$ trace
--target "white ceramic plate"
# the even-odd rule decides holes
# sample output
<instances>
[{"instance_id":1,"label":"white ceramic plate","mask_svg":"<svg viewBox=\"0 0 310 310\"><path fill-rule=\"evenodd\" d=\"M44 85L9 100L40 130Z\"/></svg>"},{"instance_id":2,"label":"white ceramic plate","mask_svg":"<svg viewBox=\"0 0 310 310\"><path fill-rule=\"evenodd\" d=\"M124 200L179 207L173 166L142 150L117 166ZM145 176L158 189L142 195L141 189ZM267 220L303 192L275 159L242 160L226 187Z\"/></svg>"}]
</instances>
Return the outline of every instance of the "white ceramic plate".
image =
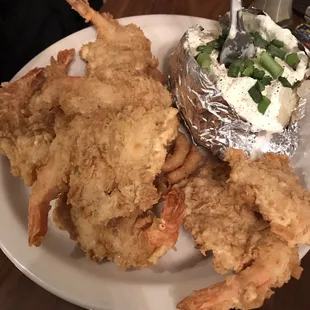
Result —
<instances>
[{"instance_id":1,"label":"white ceramic plate","mask_svg":"<svg viewBox=\"0 0 310 310\"><path fill-rule=\"evenodd\" d=\"M55 228L54 224L50 221L48 234L40 248L29 248L27 241L27 213L29 189L24 186L22 181L11 176L8 160L0 156L0 242L1 248L11 261L26 275L38 284L54 294L68 301L86 308L101 310L174 310L176 303L196 289L203 288L223 279L212 270L212 259L203 257L198 250L194 249L192 238L186 232L182 232L177 244L177 251L170 250L159 262L155 268L136 271L129 271L125 272L119 269L112 263L97 264L86 259L81 251L69 238L67 234L62 232ZM153 15L125 18L120 20L121 24L135 23L143 29L146 35L152 42L152 51L158 58L160 62L160 69L164 71L167 59L184 32L190 26L198 23L207 29L215 28L216 22L204 19L191 17L167 15ZM93 28L88 28L63 39L45 50L31 61L17 74L15 78L23 75L34 67L48 65L51 56L55 56L58 51L69 48L75 48L77 52L83 43L95 40L97 34ZM72 65L70 74L75 75L84 74L84 64L76 54L76 58ZM304 247L301 252L301 257L308 251Z\"/></svg>"}]
</instances>

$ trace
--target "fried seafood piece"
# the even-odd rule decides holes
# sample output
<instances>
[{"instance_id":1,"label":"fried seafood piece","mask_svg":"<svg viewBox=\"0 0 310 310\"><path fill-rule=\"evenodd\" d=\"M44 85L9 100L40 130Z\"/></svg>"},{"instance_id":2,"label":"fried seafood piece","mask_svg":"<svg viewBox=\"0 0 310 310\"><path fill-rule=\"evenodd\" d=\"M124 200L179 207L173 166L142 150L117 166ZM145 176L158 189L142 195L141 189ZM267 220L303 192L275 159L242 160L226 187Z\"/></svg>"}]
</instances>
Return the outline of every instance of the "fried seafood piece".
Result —
<instances>
[{"instance_id":1,"label":"fried seafood piece","mask_svg":"<svg viewBox=\"0 0 310 310\"><path fill-rule=\"evenodd\" d=\"M162 81L162 76L157 68L158 64L158 60L151 54L151 43L144 35L143 31L134 24L124 26L120 25L118 21L114 20L110 14L101 14L90 7L87 0L66 0L86 21L91 21L95 26L97 30L98 36L95 42L89 43L84 45L81 50L81 56L87 63L87 75L96 77L101 80L117 81L127 79L127 80L136 75L145 75L150 76L157 80Z\"/></svg>"},{"instance_id":2,"label":"fried seafood piece","mask_svg":"<svg viewBox=\"0 0 310 310\"><path fill-rule=\"evenodd\" d=\"M38 171L38 178L33 186L29 204L29 244L40 245L42 239L47 231L47 218L50 207L50 201L57 197L62 192L68 192L68 202L74 207L84 208L86 213L96 221L106 222L113 218L127 216L137 209L144 211L152 208L159 200L159 196L153 182L164 162L166 154L166 147L175 137L177 133L178 122L175 116L177 110L171 109L169 113L162 114L163 108L154 108L148 111L142 108L120 113L102 109L87 115L76 115L68 125L61 127L56 133L56 137L51 145L47 164Z\"/></svg>"},{"instance_id":3,"label":"fried seafood piece","mask_svg":"<svg viewBox=\"0 0 310 310\"><path fill-rule=\"evenodd\" d=\"M66 50L59 53L57 59L51 58L51 65L44 68L36 68L27 73L25 76L16 81L8 83L3 83L0 92L0 153L8 157L10 161L12 174L23 178L26 185L32 185L37 176L37 171L41 166L45 164L50 144L55 136L54 130L54 126L56 114L54 110L48 110L43 114L38 111L42 108L41 102L36 100L39 94L51 81L67 74L68 67L74 54L74 50Z\"/></svg>"},{"instance_id":4,"label":"fried seafood piece","mask_svg":"<svg viewBox=\"0 0 310 310\"><path fill-rule=\"evenodd\" d=\"M237 192L243 191L247 200L256 205L258 211L263 215L264 219L270 222L271 230L292 245L305 243L310 245L310 194L308 190L304 189L300 183L299 178L289 166L289 161L288 157L269 153L255 160L250 160L241 150L228 149L225 160L231 165L230 186Z\"/></svg>"},{"instance_id":5,"label":"fried seafood piece","mask_svg":"<svg viewBox=\"0 0 310 310\"><path fill-rule=\"evenodd\" d=\"M67 193L63 193L56 199L55 204L55 208L54 208L52 216L53 216L53 221L57 227L61 230L66 231L68 232L71 239L75 241L76 241L77 237L77 232L75 228L74 224L71 218L71 212L72 206L69 204L67 204Z\"/></svg>"},{"instance_id":6,"label":"fried seafood piece","mask_svg":"<svg viewBox=\"0 0 310 310\"><path fill-rule=\"evenodd\" d=\"M106 224L97 220L93 217L82 207L67 206L62 198L54 211L54 221L59 228L68 231L71 237L75 238L88 257L99 262L106 258L114 262L122 268L138 267L141 268L150 266L155 264L159 258L165 254L169 249L173 248L177 240L181 224L184 217L184 205L182 193L176 190L171 190L166 197L161 217L157 218L152 211L143 212L136 210L129 217L115 218L109 220Z\"/></svg>"},{"instance_id":7,"label":"fried seafood piece","mask_svg":"<svg viewBox=\"0 0 310 310\"><path fill-rule=\"evenodd\" d=\"M40 68L35 68L19 80L9 83L3 83L0 89L0 153L8 157L11 165L11 171L14 176L21 176L27 185L31 185L36 177L36 168L41 165L45 158L47 153L49 144L53 138L53 132L49 125L52 121L48 115L40 116L31 114L29 110L29 102L34 93L41 87L44 82L44 70Z\"/></svg>"},{"instance_id":8,"label":"fried seafood piece","mask_svg":"<svg viewBox=\"0 0 310 310\"><path fill-rule=\"evenodd\" d=\"M43 114L47 111L58 109L63 116L55 123L56 137L50 147L45 166L38 171L37 180L33 186L29 204L29 220L28 224L29 244L38 246L47 231L47 219L51 201L60 194L67 193L68 202L74 208L85 208L85 213L104 224L113 218L129 216L132 212L144 212L157 203L159 196L153 182L164 163L167 151L166 147L176 138L178 123L176 109L172 108L172 99L166 88L159 82L148 76L149 61L147 57L139 59L145 64L145 70L135 70L135 74L129 75L128 67L136 62L129 60L127 67L122 65L112 79L104 79L90 70L86 77L73 77L61 76L50 81L35 98L32 107ZM103 17L91 9L86 1L69 1L84 17L90 16L98 31L97 41L89 45L99 46L103 34L109 38L108 47L122 45L120 37L128 41L132 29L143 37L132 40L130 53L140 48L139 42L148 41L136 26L122 27L115 21ZM129 47L116 49L119 60L126 55ZM112 29L117 28L117 36L108 36Z\"/></svg>"},{"instance_id":9,"label":"fried seafood piece","mask_svg":"<svg viewBox=\"0 0 310 310\"><path fill-rule=\"evenodd\" d=\"M283 241L275 234L271 232L268 228L260 233L260 237L252 250L253 260L249 266L235 275L228 276L224 282L216 284L208 288L196 291L178 303L177 308L183 310L219 310L240 309L245 310L258 308L263 305L265 298L269 298L273 293L272 288L277 288L288 282L291 276L297 279L300 277L302 271L299 260L297 246L293 247L288 246L287 242Z\"/></svg>"},{"instance_id":10,"label":"fried seafood piece","mask_svg":"<svg viewBox=\"0 0 310 310\"><path fill-rule=\"evenodd\" d=\"M69 78L68 73L69 67L74 57L75 53L75 49L70 49L68 50L63 50L58 52L56 59L52 56L50 60L50 65L48 65L44 68L45 78L44 83L40 89L40 90L35 93L32 97L29 103L29 109L32 114L38 114L47 113L58 105L54 102L57 100L51 98L47 98L51 101L48 107L46 107L46 103L42 98L42 93L48 93L51 85L55 84L58 81L64 80Z\"/></svg>"},{"instance_id":11,"label":"fried seafood piece","mask_svg":"<svg viewBox=\"0 0 310 310\"><path fill-rule=\"evenodd\" d=\"M184 221L184 226L193 236L195 241L204 256L209 249L214 253L213 263L214 269L220 273L225 273L231 269L238 271L242 270L252 259L251 248L255 245L256 235L260 235L260 230L264 229L268 224L262 220L258 219L252 208L245 204L239 195L235 195L230 191L226 182L229 175L229 166L225 163L213 164L209 163L200 170L197 176L190 177L184 189L185 196L186 214Z\"/></svg>"},{"instance_id":12,"label":"fried seafood piece","mask_svg":"<svg viewBox=\"0 0 310 310\"><path fill-rule=\"evenodd\" d=\"M158 107L165 109L168 108L172 111L176 111L176 109L171 108L172 102L171 96L167 89L160 83L145 76L136 76L128 80L119 81L119 83L112 84L105 81L101 81L94 77L71 77L64 77L51 81L40 93L32 105L33 109L40 109L41 112L48 111L53 108L59 108L67 115L84 114L88 114L100 109L107 109L117 111L128 110L132 110L138 107L143 107L148 110Z\"/></svg>"}]
</instances>

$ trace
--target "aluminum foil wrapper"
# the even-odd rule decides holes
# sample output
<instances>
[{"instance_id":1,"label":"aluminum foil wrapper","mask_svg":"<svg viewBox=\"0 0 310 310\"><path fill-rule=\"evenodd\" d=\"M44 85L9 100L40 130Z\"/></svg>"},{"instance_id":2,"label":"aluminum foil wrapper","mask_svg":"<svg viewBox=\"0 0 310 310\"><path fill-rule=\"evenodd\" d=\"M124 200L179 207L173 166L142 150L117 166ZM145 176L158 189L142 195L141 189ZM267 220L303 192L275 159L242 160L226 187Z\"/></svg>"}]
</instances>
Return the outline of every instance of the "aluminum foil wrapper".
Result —
<instances>
[{"instance_id":1,"label":"aluminum foil wrapper","mask_svg":"<svg viewBox=\"0 0 310 310\"><path fill-rule=\"evenodd\" d=\"M189 31L198 30L203 37L202 26L196 25L185 33L175 50L170 59L169 68L169 86L181 115L193 138L196 143L207 148L214 154L222 158L227 148L232 147L237 149L241 149L251 156L261 152L272 152L280 154L285 154L291 157L296 152L300 138L300 120L305 116L307 99L303 98L300 99L296 108L293 113L289 123L282 133L277 133L266 135L265 131L257 132L253 132L251 128L251 124L243 120L239 116L224 99L219 91L209 77L207 72L201 69L191 53L189 48L188 35Z\"/></svg>"}]
</instances>

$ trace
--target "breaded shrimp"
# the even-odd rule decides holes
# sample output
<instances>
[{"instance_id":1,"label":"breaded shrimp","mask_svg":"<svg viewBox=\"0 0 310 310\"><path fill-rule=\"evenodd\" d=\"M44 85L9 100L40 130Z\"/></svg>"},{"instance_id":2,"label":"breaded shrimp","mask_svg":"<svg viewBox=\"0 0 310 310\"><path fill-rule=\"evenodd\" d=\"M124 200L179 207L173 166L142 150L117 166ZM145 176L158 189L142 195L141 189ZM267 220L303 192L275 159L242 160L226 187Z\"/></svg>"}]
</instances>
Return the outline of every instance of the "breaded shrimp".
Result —
<instances>
[{"instance_id":1,"label":"breaded shrimp","mask_svg":"<svg viewBox=\"0 0 310 310\"><path fill-rule=\"evenodd\" d=\"M183 310L228 310L233 308L245 310L258 308L263 305L265 298L269 298L273 293L272 288L277 288L288 282L291 276L298 279L302 271L299 260L297 246L291 248L275 234L274 234L267 229L261 233L261 237L253 250L253 261L251 265L235 275L228 276L224 282L216 284L208 288L196 291L177 304L177 308Z\"/></svg>"},{"instance_id":2,"label":"breaded shrimp","mask_svg":"<svg viewBox=\"0 0 310 310\"><path fill-rule=\"evenodd\" d=\"M244 197L251 203L256 205L257 209L262 215L264 219L270 222L271 230L285 240L291 245L300 244L310 244L310 192L302 187L299 178L289 166L288 156L272 154L266 154L255 160L250 160L241 150L228 149L225 159L230 164L231 172L229 182L231 188L238 192L244 192Z\"/></svg>"},{"instance_id":3,"label":"breaded shrimp","mask_svg":"<svg viewBox=\"0 0 310 310\"><path fill-rule=\"evenodd\" d=\"M169 249L173 248L177 240L181 224L184 217L184 206L182 192L175 190L171 190L166 197L161 217L157 218L152 211L143 212L135 211L129 217L116 218L112 219L106 224L96 221L81 209L71 207L62 202L58 203L56 210L54 212L54 220L59 228L68 231L71 237L74 236L84 252L86 252L88 257L100 262L106 258L114 262L122 268L138 267L139 268L147 267L156 264L157 260L166 253Z\"/></svg>"},{"instance_id":4,"label":"breaded shrimp","mask_svg":"<svg viewBox=\"0 0 310 310\"><path fill-rule=\"evenodd\" d=\"M142 74L152 78L162 83L162 75L158 69L158 60L152 55L150 47L151 43L144 35L142 30L134 24L130 24L122 27L111 15L105 13L101 15L90 7L87 0L66 0L86 21L91 21L96 27L98 34L96 42L85 44L81 50L81 56L87 63L87 76L95 76L99 79L118 84L119 79L129 79L133 76L138 76Z\"/></svg>"}]
</instances>

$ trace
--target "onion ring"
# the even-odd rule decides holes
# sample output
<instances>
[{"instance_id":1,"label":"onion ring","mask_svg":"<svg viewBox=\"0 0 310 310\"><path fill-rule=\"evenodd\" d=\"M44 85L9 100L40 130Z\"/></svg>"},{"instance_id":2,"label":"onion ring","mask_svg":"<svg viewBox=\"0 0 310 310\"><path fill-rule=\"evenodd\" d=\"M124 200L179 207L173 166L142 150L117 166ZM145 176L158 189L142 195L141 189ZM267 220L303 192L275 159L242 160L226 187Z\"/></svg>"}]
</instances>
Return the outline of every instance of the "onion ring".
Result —
<instances>
[{"instance_id":1,"label":"onion ring","mask_svg":"<svg viewBox=\"0 0 310 310\"><path fill-rule=\"evenodd\" d=\"M168 154L168 155L162 169L163 172L170 172L180 167L184 162L189 152L190 148L190 143L186 137L186 136L181 133L179 133L175 141L173 152L172 154Z\"/></svg>"},{"instance_id":2,"label":"onion ring","mask_svg":"<svg viewBox=\"0 0 310 310\"><path fill-rule=\"evenodd\" d=\"M183 179L187 178L190 174L194 172L202 162L203 158L202 154L199 151L197 147L193 145L190 150L182 166L168 174L167 177L168 180L172 185L177 183Z\"/></svg>"}]
</instances>

